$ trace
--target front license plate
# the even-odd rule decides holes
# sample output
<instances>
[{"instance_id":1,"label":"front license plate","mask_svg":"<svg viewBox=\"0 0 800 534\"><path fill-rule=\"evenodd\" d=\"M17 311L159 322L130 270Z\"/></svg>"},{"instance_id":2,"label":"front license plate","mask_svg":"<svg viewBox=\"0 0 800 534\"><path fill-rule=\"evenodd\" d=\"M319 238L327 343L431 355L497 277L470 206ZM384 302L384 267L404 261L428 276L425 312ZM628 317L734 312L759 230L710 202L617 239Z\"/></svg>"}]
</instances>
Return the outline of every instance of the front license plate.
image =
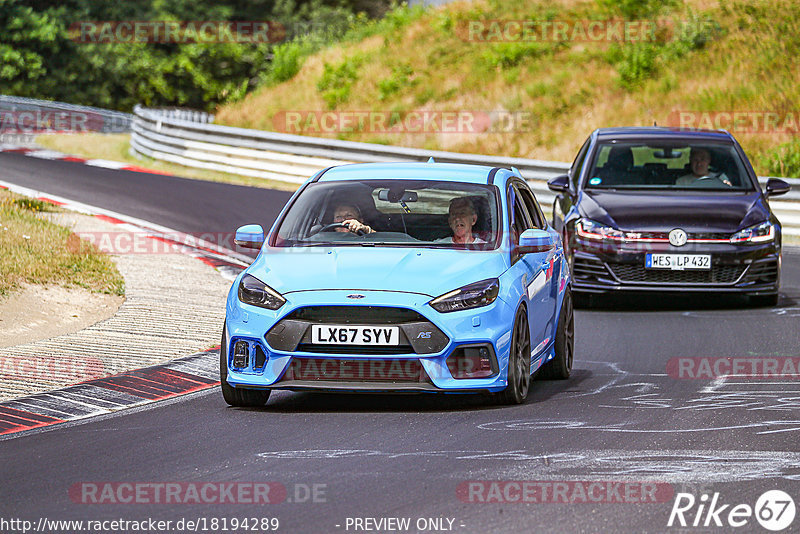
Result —
<instances>
[{"instance_id":1,"label":"front license plate","mask_svg":"<svg viewBox=\"0 0 800 534\"><path fill-rule=\"evenodd\" d=\"M700 270L710 270L711 266L711 255L673 254L661 254L647 253L645 259L645 267L652 269L660 269L683 270L689 269Z\"/></svg>"},{"instance_id":2,"label":"front license plate","mask_svg":"<svg viewBox=\"0 0 800 534\"><path fill-rule=\"evenodd\" d=\"M399 345L399 327L385 326L362 326L340 325L312 325L312 343L317 344L360 345L376 346Z\"/></svg>"}]
</instances>

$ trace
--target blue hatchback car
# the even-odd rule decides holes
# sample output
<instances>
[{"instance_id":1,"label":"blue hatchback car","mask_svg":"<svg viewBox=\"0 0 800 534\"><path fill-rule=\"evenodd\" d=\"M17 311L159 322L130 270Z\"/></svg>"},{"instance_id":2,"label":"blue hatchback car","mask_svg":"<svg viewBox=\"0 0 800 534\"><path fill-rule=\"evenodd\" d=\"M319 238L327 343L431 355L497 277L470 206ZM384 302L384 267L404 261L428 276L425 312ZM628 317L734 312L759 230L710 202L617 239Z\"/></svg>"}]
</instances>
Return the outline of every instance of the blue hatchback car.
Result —
<instances>
[{"instance_id":1,"label":"blue hatchback car","mask_svg":"<svg viewBox=\"0 0 800 534\"><path fill-rule=\"evenodd\" d=\"M344 165L323 170L307 181L288 202L266 238L260 225L246 225L236 231L236 243L261 250L257 258L234 282L228 296L220 356L220 374L224 401L233 406L265 405L272 389L389 392L492 393L501 403L522 403L526 399L532 375L563 380L570 376L574 349L574 327L570 277L559 234L548 224L530 188L515 169L429 162Z\"/></svg>"}]
</instances>

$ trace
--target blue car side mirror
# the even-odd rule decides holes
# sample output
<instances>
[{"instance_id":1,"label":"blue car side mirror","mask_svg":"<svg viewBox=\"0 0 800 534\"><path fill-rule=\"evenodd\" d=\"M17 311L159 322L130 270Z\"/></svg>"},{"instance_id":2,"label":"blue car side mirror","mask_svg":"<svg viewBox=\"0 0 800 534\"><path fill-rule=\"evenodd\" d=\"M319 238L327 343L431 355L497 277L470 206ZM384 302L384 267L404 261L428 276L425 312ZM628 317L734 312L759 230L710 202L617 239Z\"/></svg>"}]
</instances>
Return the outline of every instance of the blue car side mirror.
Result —
<instances>
[{"instance_id":1,"label":"blue car side mirror","mask_svg":"<svg viewBox=\"0 0 800 534\"><path fill-rule=\"evenodd\" d=\"M518 250L520 254L546 252L554 248L555 244L552 234L544 230L538 229L529 229L522 232L519 239L519 246Z\"/></svg>"},{"instance_id":2,"label":"blue car side mirror","mask_svg":"<svg viewBox=\"0 0 800 534\"><path fill-rule=\"evenodd\" d=\"M264 240L264 232L262 226L255 224L250 224L238 228L236 232L234 241L236 245L246 248L260 249L262 247Z\"/></svg>"}]
</instances>

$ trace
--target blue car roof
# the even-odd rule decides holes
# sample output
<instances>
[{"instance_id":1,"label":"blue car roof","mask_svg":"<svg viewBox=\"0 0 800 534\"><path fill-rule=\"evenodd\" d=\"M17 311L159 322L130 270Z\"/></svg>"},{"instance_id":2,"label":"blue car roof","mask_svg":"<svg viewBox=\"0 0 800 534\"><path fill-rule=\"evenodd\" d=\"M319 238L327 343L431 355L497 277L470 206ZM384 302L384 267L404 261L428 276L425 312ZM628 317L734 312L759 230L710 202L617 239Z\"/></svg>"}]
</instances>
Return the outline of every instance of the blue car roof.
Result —
<instances>
[{"instance_id":1,"label":"blue car roof","mask_svg":"<svg viewBox=\"0 0 800 534\"><path fill-rule=\"evenodd\" d=\"M643 140L678 138L686 139L688 138L715 141L723 141L734 142L733 136L728 131L723 130L682 129L678 128L648 126L644 127L620 127L600 128L595 130L594 133L600 141L604 141L621 138Z\"/></svg>"},{"instance_id":2,"label":"blue car roof","mask_svg":"<svg viewBox=\"0 0 800 534\"><path fill-rule=\"evenodd\" d=\"M446 163L387 162L385 163L366 163L342 165L331 168L319 178L320 182L352 180L379 179L421 180L419 179L482 184L487 184L491 172L494 167L478 165ZM506 173L512 174L508 169L500 169Z\"/></svg>"}]
</instances>

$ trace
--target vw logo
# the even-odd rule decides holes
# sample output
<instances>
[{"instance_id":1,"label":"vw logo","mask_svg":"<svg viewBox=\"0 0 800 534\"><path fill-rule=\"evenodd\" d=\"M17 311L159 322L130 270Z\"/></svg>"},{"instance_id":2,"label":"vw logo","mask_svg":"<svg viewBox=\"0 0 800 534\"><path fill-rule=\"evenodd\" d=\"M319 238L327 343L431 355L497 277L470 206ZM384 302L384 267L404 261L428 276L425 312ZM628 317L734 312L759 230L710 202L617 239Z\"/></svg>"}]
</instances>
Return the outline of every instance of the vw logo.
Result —
<instances>
[{"instance_id":1,"label":"vw logo","mask_svg":"<svg viewBox=\"0 0 800 534\"><path fill-rule=\"evenodd\" d=\"M346 298L351 299L361 299L365 297L364 295L360 294L350 294L346 296Z\"/></svg>"},{"instance_id":2,"label":"vw logo","mask_svg":"<svg viewBox=\"0 0 800 534\"><path fill-rule=\"evenodd\" d=\"M677 228L669 232L669 241L671 245L678 247L683 246L687 241L687 235L685 231L681 229Z\"/></svg>"}]
</instances>

